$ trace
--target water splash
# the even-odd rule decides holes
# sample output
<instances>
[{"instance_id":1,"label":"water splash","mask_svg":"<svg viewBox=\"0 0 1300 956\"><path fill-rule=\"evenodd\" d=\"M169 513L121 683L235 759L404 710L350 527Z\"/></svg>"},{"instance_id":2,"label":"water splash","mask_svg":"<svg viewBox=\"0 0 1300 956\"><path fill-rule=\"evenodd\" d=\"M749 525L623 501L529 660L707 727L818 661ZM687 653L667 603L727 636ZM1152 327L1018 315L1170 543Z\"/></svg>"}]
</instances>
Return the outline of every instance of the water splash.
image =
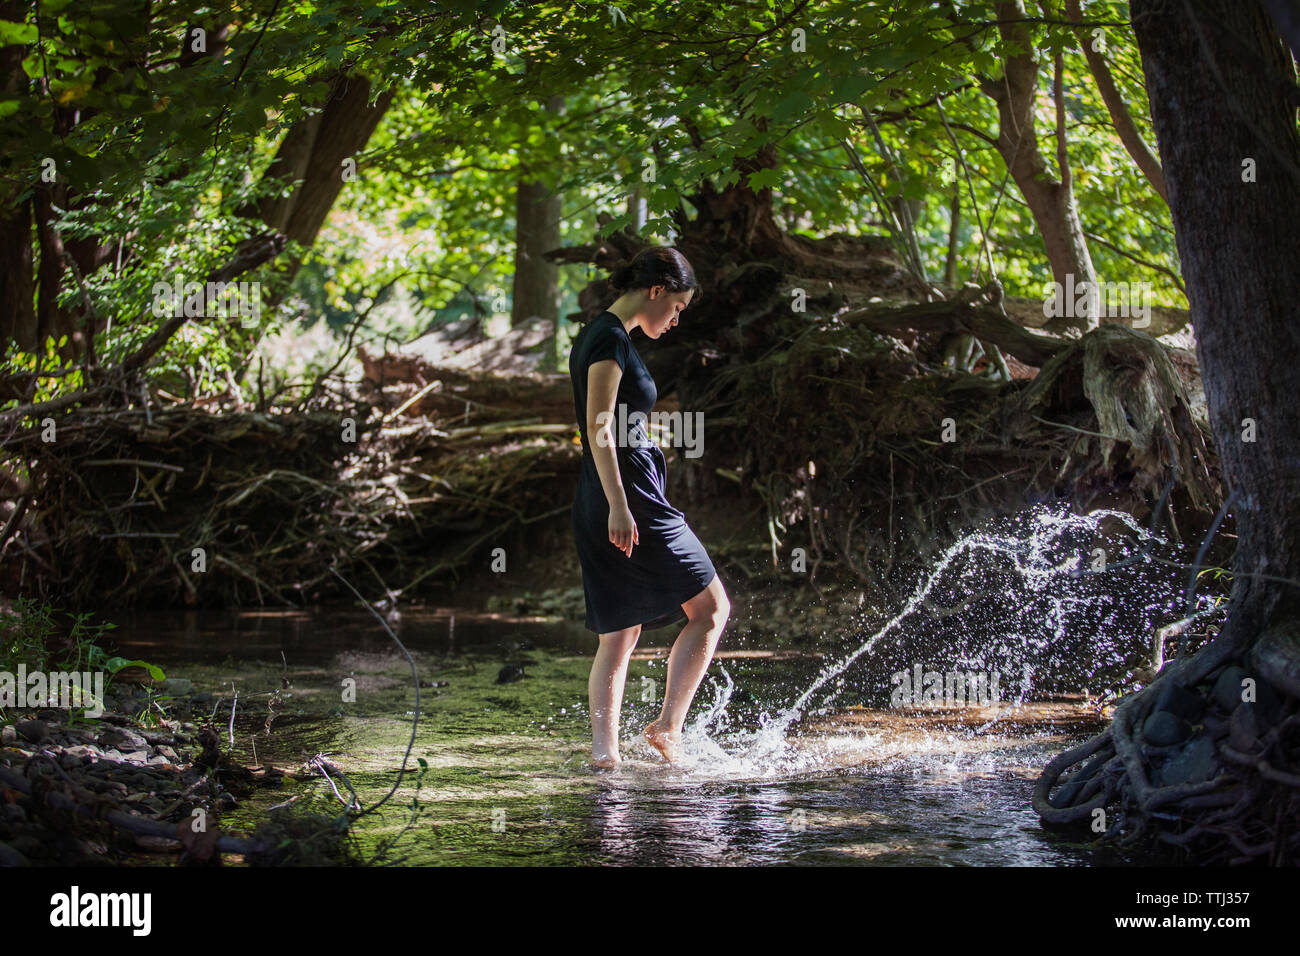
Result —
<instances>
[{"instance_id":1,"label":"water splash","mask_svg":"<svg viewBox=\"0 0 1300 956\"><path fill-rule=\"evenodd\" d=\"M824 708L847 688L842 675L889 636L900 642L922 626L910 626L941 586L960 594L980 594L990 577L1010 574L1010 583L992 586L993 602L975 606L974 620L965 614L967 631L939 634L948 644L986 641L988 655L998 654L1021 672L1014 705L1022 704L1043 674L1063 671L1059 649L1082 636L1090 640L1085 650L1098 658L1108 653L1117 659L1147 638L1160 619L1181 616L1179 580L1181 564L1153 560L1152 550L1169 542L1143 527L1128 513L1108 509L1080 515L1043 508L1008 519L1006 529L971 532L950 546L894 615L867 635L851 653L824 667L798 698L774 714L759 713L757 729L720 733L735 684L725 668L711 704L683 732L681 768L693 776L760 777L817 770L880 757L896 747L900 760L927 748L925 736L891 741L878 734L789 739L790 727L808 712ZM1100 534L1115 558L1096 571L1090 560ZM1102 524L1109 519L1133 533L1114 544ZM1108 576L1119 587L1099 588L1100 578ZM937 744L951 752L951 741Z\"/></svg>"}]
</instances>

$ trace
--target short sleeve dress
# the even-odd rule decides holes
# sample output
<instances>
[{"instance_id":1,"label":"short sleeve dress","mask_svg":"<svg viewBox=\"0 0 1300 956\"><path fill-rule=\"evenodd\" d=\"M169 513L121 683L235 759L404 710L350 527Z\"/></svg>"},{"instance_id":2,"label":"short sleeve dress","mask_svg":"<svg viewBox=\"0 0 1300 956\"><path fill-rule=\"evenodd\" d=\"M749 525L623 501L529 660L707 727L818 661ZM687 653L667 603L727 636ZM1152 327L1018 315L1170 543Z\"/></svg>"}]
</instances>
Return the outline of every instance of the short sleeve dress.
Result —
<instances>
[{"instance_id":1,"label":"short sleeve dress","mask_svg":"<svg viewBox=\"0 0 1300 956\"><path fill-rule=\"evenodd\" d=\"M680 606L711 584L716 572L708 554L679 511L666 498L666 461L662 450L636 418L628 423L628 442L619 443L620 404L626 406L624 420L635 410L648 416L658 398L657 387L617 315L606 310L585 325L572 342L569 364L582 447L580 476L572 508L573 528L582 571L587 629L601 634L641 625L651 630L686 618ZM586 434L587 383L590 364L613 358L622 370L611 426L620 475L639 538L629 557L608 540L609 507Z\"/></svg>"}]
</instances>

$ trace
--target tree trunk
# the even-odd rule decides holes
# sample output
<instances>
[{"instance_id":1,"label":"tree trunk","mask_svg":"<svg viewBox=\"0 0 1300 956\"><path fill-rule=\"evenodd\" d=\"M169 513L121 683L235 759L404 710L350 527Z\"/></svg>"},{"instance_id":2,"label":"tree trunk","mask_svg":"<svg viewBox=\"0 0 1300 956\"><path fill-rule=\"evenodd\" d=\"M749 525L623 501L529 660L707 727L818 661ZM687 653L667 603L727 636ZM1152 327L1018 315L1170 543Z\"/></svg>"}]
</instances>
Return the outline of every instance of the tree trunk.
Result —
<instances>
[{"instance_id":1,"label":"tree trunk","mask_svg":"<svg viewBox=\"0 0 1300 956\"><path fill-rule=\"evenodd\" d=\"M1211 425L1237 523L1232 592L1226 620L1214 640L1191 655L1181 653L1141 691L1122 700L1107 731L1051 760L1034 788L1034 807L1047 825L1087 824L1097 811L1119 803L1119 818L1108 833L1132 831L1184 848L1195 862L1293 864L1300 855L1300 769L1291 726L1300 700L1300 513L1294 506L1300 489L1300 426L1290 406L1300 386L1300 328L1294 314L1300 291L1294 251L1300 247L1300 146L1294 108L1277 80L1295 75L1290 57L1258 4L1231 0L1176 4L1163 0L1132 0L1130 12L1142 62L1186 286ZM1087 764L1065 778L1069 766Z\"/></svg>"},{"instance_id":2,"label":"tree trunk","mask_svg":"<svg viewBox=\"0 0 1300 956\"><path fill-rule=\"evenodd\" d=\"M293 186L288 195L267 197L258 207L257 214L272 229L283 234L288 239L310 247L347 180L345 160L355 160L368 141L392 100L393 91L384 91L370 104L371 84L366 77L342 72L333 79L330 93L321 110L301 120L290 129L265 174L266 178L283 178ZM286 265L285 289L301 262L295 258Z\"/></svg>"},{"instance_id":3,"label":"tree trunk","mask_svg":"<svg viewBox=\"0 0 1300 956\"><path fill-rule=\"evenodd\" d=\"M1065 285L1070 274L1074 284L1097 281L1070 183L1053 179L1039 146L1033 120L1038 90L1038 66L1035 61L1031 30L1023 20L1026 16L1022 1L997 3L1000 33L1004 45L1015 45L1020 52L1003 55L1003 77L981 82L981 89L997 103L999 119L997 147L1026 202L1042 237L1055 282ZM1056 332L1068 327L1085 330L1096 326L1096 316L1055 319L1044 328Z\"/></svg>"},{"instance_id":4,"label":"tree trunk","mask_svg":"<svg viewBox=\"0 0 1300 956\"><path fill-rule=\"evenodd\" d=\"M34 351L40 342L37 332L37 319L33 304L33 261L31 235L31 202L23 201L0 219L0 274L5 278L0 284L0 356L4 355L7 346L12 340L23 351Z\"/></svg>"},{"instance_id":5,"label":"tree trunk","mask_svg":"<svg viewBox=\"0 0 1300 956\"><path fill-rule=\"evenodd\" d=\"M1131 10L1152 109L1213 432L1235 500L1239 537L1234 568L1239 577L1233 617L1236 627L1249 641L1281 613L1293 617L1300 608L1300 508L1300 422L1291 406L1300 389L1300 329L1295 310L1300 298L1300 276L1295 255L1300 246L1300 146L1294 109L1278 96L1266 73L1295 75L1288 54L1259 6L1237 0L1211 0L1172 9L1154 0L1134 0ZM1245 176L1243 162L1255 164L1256 177ZM1234 36L1251 41L1244 50L1229 39ZM1291 579L1290 585L1251 574Z\"/></svg>"},{"instance_id":6,"label":"tree trunk","mask_svg":"<svg viewBox=\"0 0 1300 956\"><path fill-rule=\"evenodd\" d=\"M559 271L556 262L544 258L544 253L561 245L560 221L563 209L563 196L547 189L541 182L528 180L525 172L517 186L515 267L513 279L511 325L516 326L537 317L551 325L552 332L546 343L548 353L540 366L549 370L557 369L559 330ZM549 100L548 109L551 113L564 114L564 96L556 95Z\"/></svg>"}]
</instances>

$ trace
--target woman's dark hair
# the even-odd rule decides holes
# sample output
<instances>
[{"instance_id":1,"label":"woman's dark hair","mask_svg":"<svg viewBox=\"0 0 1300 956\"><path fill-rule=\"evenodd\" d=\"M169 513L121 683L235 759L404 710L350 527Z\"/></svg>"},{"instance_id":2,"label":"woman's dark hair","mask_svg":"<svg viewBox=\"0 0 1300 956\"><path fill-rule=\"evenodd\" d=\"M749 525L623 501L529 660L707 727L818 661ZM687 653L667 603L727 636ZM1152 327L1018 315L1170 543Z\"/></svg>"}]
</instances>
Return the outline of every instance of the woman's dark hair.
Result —
<instances>
[{"instance_id":1,"label":"woman's dark hair","mask_svg":"<svg viewBox=\"0 0 1300 956\"><path fill-rule=\"evenodd\" d=\"M672 247L651 246L641 251L630 262L615 269L608 281L609 288L621 294L633 289L646 289L660 284L671 292L695 291L692 301L699 299L702 291L697 281L692 267L686 257Z\"/></svg>"}]
</instances>

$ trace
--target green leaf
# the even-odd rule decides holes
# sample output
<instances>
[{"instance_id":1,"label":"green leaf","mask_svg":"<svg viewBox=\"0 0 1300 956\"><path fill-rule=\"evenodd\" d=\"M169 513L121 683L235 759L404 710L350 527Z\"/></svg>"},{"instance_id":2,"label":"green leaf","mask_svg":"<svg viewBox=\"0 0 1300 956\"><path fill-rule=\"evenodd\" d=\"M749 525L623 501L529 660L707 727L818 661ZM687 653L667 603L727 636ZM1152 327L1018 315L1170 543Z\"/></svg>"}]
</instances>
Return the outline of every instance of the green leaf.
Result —
<instances>
[{"instance_id":1,"label":"green leaf","mask_svg":"<svg viewBox=\"0 0 1300 956\"><path fill-rule=\"evenodd\" d=\"M143 667L153 679L160 681L165 679L165 673L157 666L142 660L130 660L120 657L111 657L104 662L105 669L114 674L128 667Z\"/></svg>"},{"instance_id":2,"label":"green leaf","mask_svg":"<svg viewBox=\"0 0 1300 956\"><path fill-rule=\"evenodd\" d=\"M0 20L0 46L23 45L34 43L38 38L39 34L36 24L21 23Z\"/></svg>"}]
</instances>

